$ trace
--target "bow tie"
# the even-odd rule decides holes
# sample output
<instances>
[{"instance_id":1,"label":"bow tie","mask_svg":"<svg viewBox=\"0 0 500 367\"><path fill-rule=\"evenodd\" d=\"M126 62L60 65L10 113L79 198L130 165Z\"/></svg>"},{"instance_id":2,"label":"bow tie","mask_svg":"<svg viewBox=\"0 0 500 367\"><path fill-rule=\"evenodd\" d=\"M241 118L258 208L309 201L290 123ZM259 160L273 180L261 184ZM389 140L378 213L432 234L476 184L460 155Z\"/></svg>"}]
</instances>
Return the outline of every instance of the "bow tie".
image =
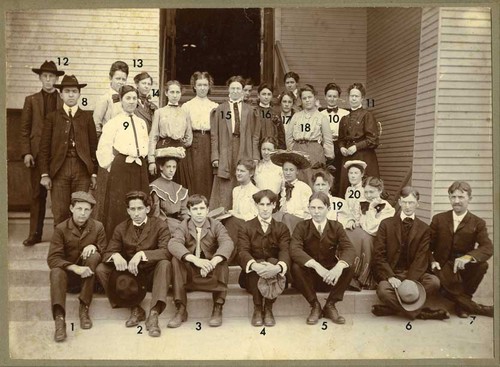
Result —
<instances>
[{"instance_id":1,"label":"bow tie","mask_svg":"<svg viewBox=\"0 0 500 367\"><path fill-rule=\"evenodd\" d=\"M328 108L326 109L328 113L333 113L331 112L337 113L338 111L338 107L333 107L335 108Z\"/></svg>"},{"instance_id":2,"label":"bow tie","mask_svg":"<svg viewBox=\"0 0 500 367\"><path fill-rule=\"evenodd\" d=\"M285 182L285 187L286 199L287 201L290 200L292 193L292 191L294 187L294 185L289 183L290 182Z\"/></svg>"},{"instance_id":3,"label":"bow tie","mask_svg":"<svg viewBox=\"0 0 500 367\"><path fill-rule=\"evenodd\" d=\"M360 206L362 214L366 214L370 206L370 203L367 201L362 201L364 202L360 202ZM386 204L384 203L380 203L374 207L377 213L381 212L381 210L385 208Z\"/></svg>"},{"instance_id":4,"label":"bow tie","mask_svg":"<svg viewBox=\"0 0 500 367\"><path fill-rule=\"evenodd\" d=\"M112 97L113 103L116 103L120 101L120 99L119 94L113 94Z\"/></svg>"}]
</instances>

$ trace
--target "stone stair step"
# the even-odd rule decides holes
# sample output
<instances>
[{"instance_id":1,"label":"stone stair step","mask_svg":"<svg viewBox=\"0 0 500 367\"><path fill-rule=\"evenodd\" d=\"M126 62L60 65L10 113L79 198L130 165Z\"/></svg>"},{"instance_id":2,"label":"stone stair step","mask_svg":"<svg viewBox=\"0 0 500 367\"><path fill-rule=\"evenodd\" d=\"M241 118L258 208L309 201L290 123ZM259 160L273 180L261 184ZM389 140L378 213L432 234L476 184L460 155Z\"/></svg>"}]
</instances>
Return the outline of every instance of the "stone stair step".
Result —
<instances>
[{"instance_id":1,"label":"stone stair step","mask_svg":"<svg viewBox=\"0 0 500 367\"><path fill-rule=\"evenodd\" d=\"M9 320L14 321L52 320L50 302L50 287L11 287L9 291L9 303L10 315ZM295 289L287 289L283 294L279 296L273 308L275 316L307 316L311 308L303 297ZM224 315L230 317L251 317L253 310L253 303L251 295L236 285L229 285L227 300L224 306ZM347 291L344 300L337 305L341 314L369 313L372 305L378 300L374 291L352 292ZM126 308L112 309L105 295L101 294L95 294L91 307L91 318L98 319L126 320L130 311ZM195 292L188 293L188 311L191 320L195 318L209 318L212 308L212 295L208 292ZM78 320L78 294L68 294L66 305L68 320ZM176 310L173 302L168 302L167 309L162 313L161 318L171 318ZM148 293L141 305L148 311L152 293ZM318 297L323 304L328 293L318 293Z\"/></svg>"}]
</instances>

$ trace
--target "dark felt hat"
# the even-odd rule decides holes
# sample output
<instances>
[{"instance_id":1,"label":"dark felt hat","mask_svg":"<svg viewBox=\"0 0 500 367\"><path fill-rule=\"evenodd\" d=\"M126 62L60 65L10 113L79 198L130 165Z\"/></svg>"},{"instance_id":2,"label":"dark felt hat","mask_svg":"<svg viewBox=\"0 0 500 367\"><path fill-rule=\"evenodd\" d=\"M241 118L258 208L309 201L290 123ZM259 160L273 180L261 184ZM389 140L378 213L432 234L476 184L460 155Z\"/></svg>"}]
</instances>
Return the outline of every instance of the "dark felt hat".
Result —
<instances>
[{"instance_id":1,"label":"dark felt hat","mask_svg":"<svg viewBox=\"0 0 500 367\"><path fill-rule=\"evenodd\" d=\"M73 75L65 75L62 80L63 81L59 84L54 84L54 87L59 89L62 91L63 88L68 87L76 87L80 89L88 85L86 84L81 84L79 83L77 78Z\"/></svg>"},{"instance_id":2,"label":"dark felt hat","mask_svg":"<svg viewBox=\"0 0 500 367\"><path fill-rule=\"evenodd\" d=\"M294 164L298 169L305 169L310 167L311 165L308 155L304 153L299 151L283 150L278 150L271 155L271 161L275 164L279 166L283 166L287 162Z\"/></svg>"},{"instance_id":3,"label":"dark felt hat","mask_svg":"<svg viewBox=\"0 0 500 367\"><path fill-rule=\"evenodd\" d=\"M111 303L115 304L119 307L132 307L140 304L145 297L147 292L146 283L142 271L136 276L129 272L128 270L120 271L113 269L109 277L108 294Z\"/></svg>"},{"instance_id":4,"label":"dark felt hat","mask_svg":"<svg viewBox=\"0 0 500 367\"><path fill-rule=\"evenodd\" d=\"M407 279L403 280L395 292L398 300L401 306L407 311L414 311L420 309L425 304L426 298L426 294L425 289L421 283Z\"/></svg>"},{"instance_id":5,"label":"dark felt hat","mask_svg":"<svg viewBox=\"0 0 500 367\"><path fill-rule=\"evenodd\" d=\"M210 272L206 277L202 277L199 269L192 266L187 266L187 282L185 286L186 290L194 290L208 292L227 291L227 285L220 281L219 280L219 275L216 267L216 270Z\"/></svg>"},{"instance_id":6,"label":"dark felt hat","mask_svg":"<svg viewBox=\"0 0 500 367\"><path fill-rule=\"evenodd\" d=\"M219 207L215 209L214 209L209 212L207 216L213 219L219 220L220 221L227 218L231 217L232 215L231 213L227 212L225 208L223 207Z\"/></svg>"},{"instance_id":7,"label":"dark felt hat","mask_svg":"<svg viewBox=\"0 0 500 367\"><path fill-rule=\"evenodd\" d=\"M78 192L73 192L71 195L71 200L76 200L80 202L86 202L92 205L96 205L96 201L94 197L89 193L82 191L76 191Z\"/></svg>"},{"instance_id":8,"label":"dark felt hat","mask_svg":"<svg viewBox=\"0 0 500 367\"><path fill-rule=\"evenodd\" d=\"M58 70L57 67L53 61L47 61L47 60L39 67L41 68L32 68L33 72L39 75L43 73L43 72L47 72L55 74L57 76L61 76L65 74L65 72L61 70Z\"/></svg>"}]
</instances>

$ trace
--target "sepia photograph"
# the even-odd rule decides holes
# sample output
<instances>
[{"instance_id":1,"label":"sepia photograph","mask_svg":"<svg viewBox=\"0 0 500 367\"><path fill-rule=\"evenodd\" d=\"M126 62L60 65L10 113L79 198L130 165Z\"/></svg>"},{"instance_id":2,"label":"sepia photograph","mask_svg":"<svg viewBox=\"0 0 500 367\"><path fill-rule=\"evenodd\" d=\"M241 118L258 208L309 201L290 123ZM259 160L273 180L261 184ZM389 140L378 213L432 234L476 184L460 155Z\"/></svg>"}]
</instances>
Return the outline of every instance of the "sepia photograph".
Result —
<instances>
[{"instance_id":1,"label":"sepia photograph","mask_svg":"<svg viewBox=\"0 0 500 367\"><path fill-rule=\"evenodd\" d=\"M145 361L202 364L303 361L310 363L434 364L498 363L498 323L494 313L498 273L498 182L493 178L498 156L499 46L499 2L436 4L299 3L211 4L175 1L160 6L134 2L90 4L5 5L4 10L5 114L4 277L4 364L118 363L122 366Z\"/></svg>"}]
</instances>

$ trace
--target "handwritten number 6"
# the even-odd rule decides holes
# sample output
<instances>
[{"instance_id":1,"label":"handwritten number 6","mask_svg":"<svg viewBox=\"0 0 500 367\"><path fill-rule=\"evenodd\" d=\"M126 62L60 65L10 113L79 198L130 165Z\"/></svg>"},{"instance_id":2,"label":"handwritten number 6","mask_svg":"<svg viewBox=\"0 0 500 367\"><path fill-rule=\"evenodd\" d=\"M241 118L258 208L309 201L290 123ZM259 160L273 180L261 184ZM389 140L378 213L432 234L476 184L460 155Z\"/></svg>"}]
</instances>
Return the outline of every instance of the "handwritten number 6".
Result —
<instances>
[{"instance_id":1,"label":"handwritten number 6","mask_svg":"<svg viewBox=\"0 0 500 367\"><path fill-rule=\"evenodd\" d=\"M126 122L123 122L124 131L125 130L129 127L129 122L125 121Z\"/></svg>"}]
</instances>

